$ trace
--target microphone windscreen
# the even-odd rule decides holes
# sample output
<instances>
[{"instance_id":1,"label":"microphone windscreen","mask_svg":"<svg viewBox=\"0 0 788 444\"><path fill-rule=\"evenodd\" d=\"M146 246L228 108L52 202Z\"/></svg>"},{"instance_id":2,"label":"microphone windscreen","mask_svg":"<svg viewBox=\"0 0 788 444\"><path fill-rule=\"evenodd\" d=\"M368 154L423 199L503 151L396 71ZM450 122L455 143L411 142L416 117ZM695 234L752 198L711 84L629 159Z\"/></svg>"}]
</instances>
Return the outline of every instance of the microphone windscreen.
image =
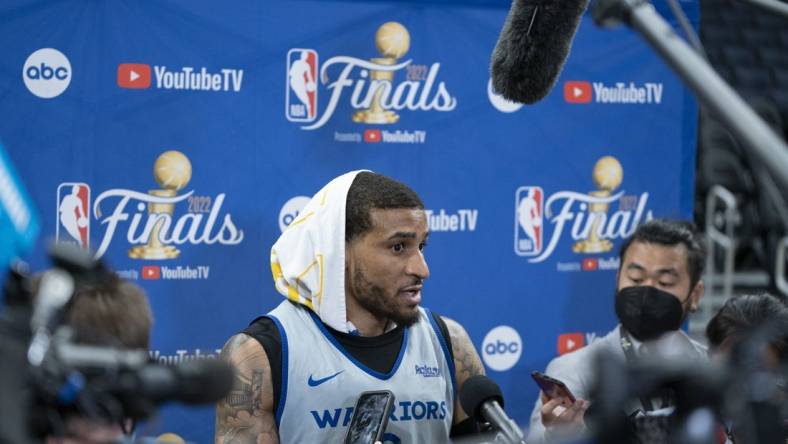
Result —
<instances>
[{"instance_id":1,"label":"microphone windscreen","mask_svg":"<svg viewBox=\"0 0 788 444\"><path fill-rule=\"evenodd\" d=\"M493 380L486 376L482 375L476 375L465 381L460 393L460 402L464 411L478 420L484 421L480 411L482 405L489 400L496 400L501 407L504 405L502 393L499 386Z\"/></svg>"},{"instance_id":2,"label":"microphone windscreen","mask_svg":"<svg viewBox=\"0 0 788 444\"><path fill-rule=\"evenodd\" d=\"M581 18L588 4L588 0L514 0L492 55L491 72L493 89L507 99L517 102L531 104L545 97L553 87L567 58Z\"/></svg>"}]
</instances>

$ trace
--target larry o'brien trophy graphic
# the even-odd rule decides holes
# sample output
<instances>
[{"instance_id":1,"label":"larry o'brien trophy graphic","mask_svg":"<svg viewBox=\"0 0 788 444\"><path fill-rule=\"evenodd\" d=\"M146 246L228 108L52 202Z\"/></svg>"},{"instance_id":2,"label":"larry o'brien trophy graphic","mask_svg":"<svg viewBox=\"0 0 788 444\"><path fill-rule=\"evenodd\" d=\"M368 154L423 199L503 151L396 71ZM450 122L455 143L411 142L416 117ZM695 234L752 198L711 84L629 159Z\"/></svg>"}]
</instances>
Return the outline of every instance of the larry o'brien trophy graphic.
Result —
<instances>
[{"instance_id":1,"label":"larry o'brien trophy graphic","mask_svg":"<svg viewBox=\"0 0 788 444\"><path fill-rule=\"evenodd\" d=\"M149 190L148 194L158 197L171 198L177 196L177 192L185 187L191 179L192 169L190 161L182 152L171 150L163 153L158 157L154 164L153 174L156 181L162 189ZM164 222L163 218L158 220L151 231L150 237L146 245L136 246L129 250L128 257L135 259L171 259L179 256L180 250L170 245L163 245L158 237ZM174 203L152 203L148 204L148 213L152 215L159 214L173 215Z\"/></svg>"},{"instance_id":2,"label":"larry o'brien trophy graphic","mask_svg":"<svg viewBox=\"0 0 788 444\"><path fill-rule=\"evenodd\" d=\"M406 28L398 22L387 22L379 27L375 36L376 47L383 57L369 59L373 64L389 66L395 65L397 60L408 52L410 45L410 35ZM379 84L368 109L354 113L352 120L357 123L378 124L387 124L396 123L400 116L392 111L384 109L381 102L386 85L390 90L395 71L385 70L372 70L369 77L374 81L384 82L388 84Z\"/></svg>"},{"instance_id":3,"label":"larry o'brien trophy graphic","mask_svg":"<svg viewBox=\"0 0 788 444\"><path fill-rule=\"evenodd\" d=\"M593 181L598 190L588 193L593 198L602 199L610 197L613 191L620 186L623 180L623 169L619 161L615 158L611 156L604 156L595 163L593 170ZM589 204L589 212L594 219L588 237L575 243L572 250L576 253L601 253L608 252L613 249L613 244L610 240L604 239L599 239L599 229L609 208L609 202L593 202Z\"/></svg>"}]
</instances>

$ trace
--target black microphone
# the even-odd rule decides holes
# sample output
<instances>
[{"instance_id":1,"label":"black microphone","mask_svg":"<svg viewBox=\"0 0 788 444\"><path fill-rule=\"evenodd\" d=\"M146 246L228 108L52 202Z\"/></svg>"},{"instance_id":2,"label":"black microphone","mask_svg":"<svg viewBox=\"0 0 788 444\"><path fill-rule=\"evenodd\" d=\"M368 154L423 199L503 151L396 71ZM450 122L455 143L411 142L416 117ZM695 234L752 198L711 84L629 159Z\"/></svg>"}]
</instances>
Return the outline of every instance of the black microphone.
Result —
<instances>
[{"instance_id":1,"label":"black microphone","mask_svg":"<svg viewBox=\"0 0 788 444\"><path fill-rule=\"evenodd\" d=\"M577 30L581 18L588 4L588 0L513 0L512 6L492 55L491 69L493 89L511 101L529 104L535 103L545 97L554 85L568 56L573 38Z\"/></svg>"},{"instance_id":2,"label":"black microphone","mask_svg":"<svg viewBox=\"0 0 788 444\"><path fill-rule=\"evenodd\" d=\"M515 422L507 416L503 409L503 397L499 386L491 379L483 375L477 375L468 379L463 385L460 395L461 406L465 412L472 415L479 422L489 422L501 433L507 443L526 443L522 432Z\"/></svg>"}]
</instances>

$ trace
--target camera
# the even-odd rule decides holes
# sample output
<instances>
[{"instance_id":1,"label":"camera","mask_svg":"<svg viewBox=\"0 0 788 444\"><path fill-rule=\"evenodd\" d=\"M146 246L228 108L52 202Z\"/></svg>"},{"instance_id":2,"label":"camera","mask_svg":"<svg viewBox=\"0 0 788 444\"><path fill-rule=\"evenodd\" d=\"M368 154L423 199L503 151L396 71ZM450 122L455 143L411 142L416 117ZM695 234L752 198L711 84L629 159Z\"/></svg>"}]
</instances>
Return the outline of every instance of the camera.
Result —
<instances>
[{"instance_id":1,"label":"camera","mask_svg":"<svg viewBox=\"0 0 788 444\"><path fill-rule=\"evenodd\" d=\"M218 360L196 360L176 365L164 365L151 362L147 351L86 344L76 340L75 332L65 321L65 315L72 307L72 297L79 286L97 285L119 279L88 252L67 244L56 244L49 250L54 267L33 280L21 266L12 267L5 288L5 307L0 318L0 393L0 444L24 444L42 442L46 436L64 436L67 418L76 417L108 424L125 424L150 417L163 402L176 401L192 404L212 403L224 397L232 387L235 372L230 365Z\"/></svg>"}]
</instances>

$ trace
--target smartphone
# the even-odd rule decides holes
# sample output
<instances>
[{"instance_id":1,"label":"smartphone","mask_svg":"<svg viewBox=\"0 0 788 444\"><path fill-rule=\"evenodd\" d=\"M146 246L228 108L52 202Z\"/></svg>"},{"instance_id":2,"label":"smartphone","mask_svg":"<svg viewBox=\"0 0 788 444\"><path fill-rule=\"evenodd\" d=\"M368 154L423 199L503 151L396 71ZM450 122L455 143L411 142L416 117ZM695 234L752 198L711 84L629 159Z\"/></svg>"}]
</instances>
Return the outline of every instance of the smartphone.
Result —
<instances>
[{"instance_id":1,"label":"smartphone","mask_svg":"<svg viewBox=\"0 0 788 444\"><path fill-rule=\"evenodd\" d=\"M358 399L354 409L350 424L344 442L346 444L372 444L377 441L382 441L388 421L389 417L394 405L395 396L391 391L385 390L363 392Z\"/></svg>"},{"instance_id":2,"label":"smartphone","mask_svg":"<svg viewBox=\"0 0 788 444\"><path fill-rule=\"evenodd\" d=\"M567 398L573 403L577 400L564 383L556 379L543 374L535 370L531 375L537 384L547 397L552 399L560 397Z\"/></svg>"}]
</instances>

